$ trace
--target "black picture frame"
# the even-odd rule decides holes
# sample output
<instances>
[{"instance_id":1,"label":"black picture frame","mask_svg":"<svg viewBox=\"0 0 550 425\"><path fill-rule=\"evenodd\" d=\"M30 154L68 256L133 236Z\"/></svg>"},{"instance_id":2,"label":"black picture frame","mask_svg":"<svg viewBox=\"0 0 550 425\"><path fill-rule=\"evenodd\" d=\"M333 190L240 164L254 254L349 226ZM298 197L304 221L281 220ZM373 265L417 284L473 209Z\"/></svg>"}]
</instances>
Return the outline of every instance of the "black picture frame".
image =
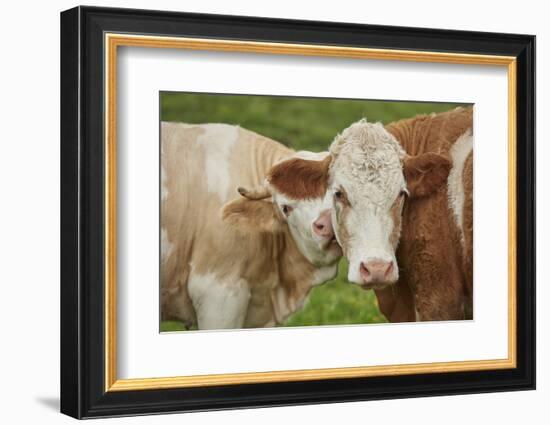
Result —
<instances>
[{"instance_id":1,"label":"black picture frame","mask_svg":"<svg viewBox=\"0 0 550 425\"><path fill-rule=\"evenodd\" d=\"M535 37L530 35L490 33L305 21L123 9L78 7L61 12L61 413L80 418L305 404L535 389ZM288 382L111 392L105 392L104 294L104 144L104 36L106 32L147 34L189 37L357 47L513 56L517 58L517 366L512 369Z\"/></svg>"}]
</instances>

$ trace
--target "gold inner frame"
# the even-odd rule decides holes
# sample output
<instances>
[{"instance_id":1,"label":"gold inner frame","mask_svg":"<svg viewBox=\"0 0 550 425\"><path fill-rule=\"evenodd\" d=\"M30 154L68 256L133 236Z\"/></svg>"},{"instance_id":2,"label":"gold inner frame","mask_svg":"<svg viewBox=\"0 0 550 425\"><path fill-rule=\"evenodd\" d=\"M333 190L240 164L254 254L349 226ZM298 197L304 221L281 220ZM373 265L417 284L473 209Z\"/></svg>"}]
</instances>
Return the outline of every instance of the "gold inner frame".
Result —
<instances>
[{"instance_id":1,"label":"gold inner frame","mask_svg":"<svg viewBox=\"0 0 550 425\"><path fill-rule=\"evenodd\" d=\"M105 296L105 391L120 391L277 382L414 374L505 369L516 368L516 153L516 58L512 56L501 56L418 51L297 44L151 36L105 33L105 135ZM119 46L241 52L269 54L335 57L362 59L393 60L409 62L425 62L504 66L508 72L508 324L508 358L502 359L372 366L224 374L142 378L136 379L117 379L116 366L117 359L116 316L116 161L117 50Z\"/></svg>"}]
</instances>

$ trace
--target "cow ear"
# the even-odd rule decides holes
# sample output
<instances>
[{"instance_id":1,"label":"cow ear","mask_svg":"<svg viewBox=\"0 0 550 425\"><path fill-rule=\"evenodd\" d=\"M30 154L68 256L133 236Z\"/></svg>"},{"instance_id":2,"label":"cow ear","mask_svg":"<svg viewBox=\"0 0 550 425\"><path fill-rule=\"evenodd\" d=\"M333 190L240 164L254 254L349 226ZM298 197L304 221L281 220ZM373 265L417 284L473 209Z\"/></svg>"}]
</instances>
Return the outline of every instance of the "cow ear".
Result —
<instances>
[{"instance_id":1,"label":"cow ear","mask_svg":"<svg viewBox=\"0 0 550 425\"><path fill-rule=\"evenodd\" d=\"M264 233L274 233L282 231L283 228L281 220L272 202L263 200L253 200L245 198L240 198L225 204L222 209L222 220L228 224L244 232L251 233L257 232Z\"/></svg>"},{"instance_id":2,"label":"cow ear","mask_svg":"<svg viewBox=\"0 0 550 425\"><path fill-rule=\"evenodd\" d=\"M430 195L434 192L446 182L452 165L451 161L446 157L436 153L431 152L415 156L407 156L404 161L403 165L403 169L408 191L411 197L422 197Z\"/></svg>"},{"instance_id":3,"label":"cow ear","mask_svg":"<svg viewBox=\"0 0 550 425\"><path fill-rule=\"evenodd\" d=\"M324 196L326 192L328 183L329 169L332 160L332 156L328 155L324 160L310 160L299 158L292 158L284 161L274 166L270 171L267 178L270 185L280 193L294 199L305 199L320 198Z\"/></svg>"}]
</instances>

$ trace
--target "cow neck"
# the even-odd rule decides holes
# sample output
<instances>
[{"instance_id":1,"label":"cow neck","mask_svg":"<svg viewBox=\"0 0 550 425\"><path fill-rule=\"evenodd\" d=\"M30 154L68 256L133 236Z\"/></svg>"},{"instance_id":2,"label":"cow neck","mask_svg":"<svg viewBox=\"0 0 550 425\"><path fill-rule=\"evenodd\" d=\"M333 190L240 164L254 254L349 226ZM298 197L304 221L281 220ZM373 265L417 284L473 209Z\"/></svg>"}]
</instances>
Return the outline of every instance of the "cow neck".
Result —
<instances>
[{"instance_id":1,"label":"cow neck","mask_svg":"<svg viewBox=\"0 0 550 425\"><path fill-rule=\"evenodd\" d=\"M464 108L460 107L447 112L437 114L425 115L421 115L414 118L402 120L388 124L386 128L399 142L408 155L414 156L429 152L435 152L441 154L447 154L455 141L473 125L473 111L472 107Z\"/></svg>"},{"instance_id":2,"label":"cow neck","mask_svg":"<svg viewBox=\"0 0 550 425\"><path fill-rule=\"evenodd\" d=\"M288 229L282 233L273 237L273 239L278 257L278 285L271 290L271 297L273 314L277 323L282 323L293 313L300 309L313 286L316 269L300 252Z\"/></svg>"}]
</instances>

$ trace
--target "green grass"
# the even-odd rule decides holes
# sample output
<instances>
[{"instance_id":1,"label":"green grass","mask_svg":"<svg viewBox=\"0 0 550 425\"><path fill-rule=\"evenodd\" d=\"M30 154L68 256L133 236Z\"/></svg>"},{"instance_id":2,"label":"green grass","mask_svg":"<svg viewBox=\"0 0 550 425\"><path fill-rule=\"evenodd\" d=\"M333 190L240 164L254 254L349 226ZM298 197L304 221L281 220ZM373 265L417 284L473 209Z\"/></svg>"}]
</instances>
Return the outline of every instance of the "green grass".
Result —
<instances>
[{"instance_id":1,"label":"green grass","mask_svg":"<svg viewBox=\"0 0 550 425\"><path fill-rule=\"evenodd\" d=\"M183 331L187 330L183 324L184 323L182 323L178 321L162 321L160 325L160 331L163 332Z\"/></svg>"},{"instance_id":2,"label":"green grass","mask_svg":"<svg viewBox=\"0 0 550 425\"><path fill-rule=\"evenodd\" d=\"M355 285L348 283L347 278L347 260L341 259L339 266L339 272L336 278L312 290L304 308L292 315L283 326L310 326L350 324L379 323L387 322L385 318L378 309L374 292L364 290Z\"/></svg>"},{"instance_id":3,"label":"green grass","mask_svg":"<svg viewBox=\"0 0 550 425\"><path fill-rule=\"evenodd\" d=\"M285 144L297 150L325 151L336 134L354 122L365 117L370 121L379 121L385 124L396 120L412 117L419 114L445 111L460 106L460 104L327 99L295 98L283 97L196 94L164 92L161 96L161 119L165 121L176 121L190 123L211 123L215 122L239 125ZM334 325L339 324L378 323L386 321L378 309L373 291L365 291L347 282L347 262L343 259L340 263L338 276L333 280L313 289L303 309L297 312L288 319L284 326ZM186 330L180 322L167 321L161 323L161 332Z\"/></svg>"},{"instance_id":4,"label":"green grass","mask_svg":"<svg viewBox=\"0 0 550 425\"><path fill-rule=\"evenodd\" d=\"M401 102L282 97L225 95L192 94L166 92L161 94L161 116L163 121L175 121L191 123L210 123L215 122L239 125L297 149L316 151L326 150L336 134L354 122L365 117L370 121L379 121L385 124L399 119L411 117L418 114L444 111L454 108L458 104L442 103Z\"/></svg>"}]
</instances>

